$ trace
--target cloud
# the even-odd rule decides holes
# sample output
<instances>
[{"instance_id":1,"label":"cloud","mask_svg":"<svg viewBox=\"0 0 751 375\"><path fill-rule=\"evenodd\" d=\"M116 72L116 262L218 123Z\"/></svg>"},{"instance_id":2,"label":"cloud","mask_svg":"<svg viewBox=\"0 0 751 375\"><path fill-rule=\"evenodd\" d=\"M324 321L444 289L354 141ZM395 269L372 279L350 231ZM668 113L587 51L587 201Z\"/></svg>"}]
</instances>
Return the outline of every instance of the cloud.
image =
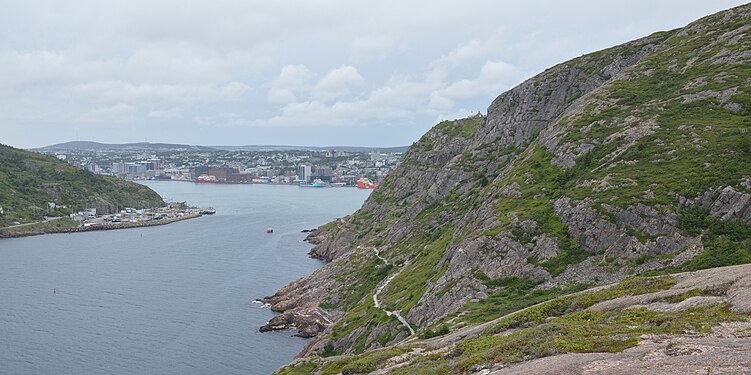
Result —
<instances>
[{"instance_id":1,"label":"cloud","mask_svg":"<svg viewBox=\"0 0 751 375\"><path fill-rule=\"evenodd\" d=\"M133 105L159 105L179 103L185 104L204 102L238 101L245 92L249 90L249 86L240 82L231 82L219 85L197 84L158 84L146 83L140 84L119 80L100 80L76 85L73 91L77 94L94 101L108 103L127 103Z\"/></svg>"},{"instance_id":2,"label":"cloud","mask_svg":"<svg viewBox=\"0 0 751 375\"><path fill-rule=\"evenodd\" d=\"M0 77L0 88L7 90L21 90L28 86L40 84L49 84L54 82L58 82L63 78L60 73L65 64L65 59L62 55L48 51L31 51L25 52L9 51L0 54L0 68L4 72Z\"/></svg>"},{"instance_id":3,"label":"cloud","mask_svg":"<svg viewBox=\"0 0 751 375\"><path fill-rule=\"evenodd\" d=\"M96 108L82 115L79 120L83 122L94 123L122 123L132 118L137 112L137 108L131 105L123 103L117 103L115 104Z\"/></svg>"},{"instance_id":4,"label":"cloud","mask_svg":"<svg viewBox=\"0 0 751 375\"><path fill-rule=\"evenodd\" d=\"M270 103L282 105L286 107L294 107L295 104L308 103L327 102L351 94L353 88L360 86L364 83L364 79L355 67L348 65L344 65L330 70L314 84L310 83L313 79L313 74L305 65L285 65L271 83L267 95L267 99Z\"/></svg>"},{"instance_id":5,"label":"cloud","mask_svg":"<svg viewBox=\"0 0 751 375\"><path fill-rule=\"evenodd\" d=\"M352 43L350 55L353 61L360 63L380 60L384 59L394 52L405 52L408 48L404 42L400 42L397 38L380 34L357 37Z\"/></svg>"},{"instance_id":6,"label":"cloud","mask_svg":"<svg viewBox=\"0 0 751 375\"><path fill-rule=\"evenodd\" d=\"M207 101L239 101L241 98L250 88L249 86L241 82L234 81L228 83L216 86L209 86L204 93L203 99Z\"/></svg>"},{"instance_id":7,"label":"cloud","mask_svg":"<svg viewBox=\"0 0 751 375\"><path fill-rule=\"evenodd\" d=\"M169 119L178 118L182 117L182 111L177 108L169 108L171 109L166 109L152 110L148 112L147 116L152 118L163 119Z\"/></svg>"},{"instance_id":8,"label":"cloud","mask_svg":"<svg viewBox=\"0 0 751 375\"><path fill-rule=\"evenodd\" d=\"M12 93L22 92L28 89L40 88L68 84L90 76L104 74L112 70L108 62L97 60L91 60L81 59L72 52L63 52L43 50L13 51L0 51L0 69L3 73L0 77L0 91Z\"/></svg>"},{"instance_id":9,"label":"cloud","mask_svg":"<svg viewBox=\"0 0 751 375\"><path fill-rule=\"evenodd\" d=\"M489 61L484 63L473 79L460 79L447 83L428 74L419 79L408 76L393 76L382 86L360 95L351 95L351 88L361 85L364 80L353 66L344 66L330 71L318 81L310 97L301 99L301 95L287 97L289 101L280 108L280 113L267 119L243 122L248 126L330 126L355 125L382 121L407 123L420 116L427 116L445 119L458 113L468 116L469 110L455 108L456 101L466 101L480 96L495 95L503 91L522 78L519 69L508 63L501 61ZM297 86L299 94L307 92ZM305 69L306 77L310 73Z\"/></svg>"},{"instance_id":10,"label":"cloud","mask_svg":"<svg viewBox=\"0 0 751 375\"><path fill-rule=\"evenodd\" d=\"M273 104L285 104L297 101L296 93L308 89L311 73L305 65L284 65L279 74L271 83L271 87L267 94L267 100Z\"/></svg>"},{"instance_id":11,"label":"cloud","mask_svg":"<svg viewBox=\"0 0 751 375\"><path fill-rule=\"evenodd\" d=\"M427 112L434 114L426 105L431 91L435 89L435 85L406 77L392 77L385 85L374 89L360 97L355 97L349 100L337 100L333 102L327 102L314 98L302 101L289 103L282 107L279 114L267 119L259 119L245 122L246 126L340 126L344 125L361 126L374 121L379 122L400 122L405 123ZM342 80L349 83L355 76L350 73L341 74L351 78Z\"/></svg>"},{"instance_id":12,"label":"cloud","mask_svg":"<svg viewBox=\"0 0 751 375\"><path fill-rule=\"evenodd\" d=\"M342 66L328 72L324 77L319 80L314 89L314 97L318 99L326 101L344 96L350 93L350 88L363 84L364 80L355 67L351 66Z\"/></svg>"},{"instance_id":13,"label":"cloud","mask_svg":"<svg viewBox=\"0 0 751 375\"><path fill-rule=\"evenodd\" d=\"M451 50L451 51L435 61L432 65L435 67L455 67L460 65L482 60L499 53L502 49L502 40L497 34L493 34L489 37L484 39L472 39Z\"/></svg>"},{"instance_id":14,"label":"cloud","mask_svg":"<svg viewBox=\"0 0 751 375\"><path fill-rule=\"evenodd\" d=\"M430 106L437 109L450 110L453 106L454 100L466 100L477 96L503 92L509 88L521 78L520 71L514 65L501 61L488 61L481 68L476 78L472 79L462 79L454 82L442 89L431 93L431 97Z\"/></svg>"}]
</instances>

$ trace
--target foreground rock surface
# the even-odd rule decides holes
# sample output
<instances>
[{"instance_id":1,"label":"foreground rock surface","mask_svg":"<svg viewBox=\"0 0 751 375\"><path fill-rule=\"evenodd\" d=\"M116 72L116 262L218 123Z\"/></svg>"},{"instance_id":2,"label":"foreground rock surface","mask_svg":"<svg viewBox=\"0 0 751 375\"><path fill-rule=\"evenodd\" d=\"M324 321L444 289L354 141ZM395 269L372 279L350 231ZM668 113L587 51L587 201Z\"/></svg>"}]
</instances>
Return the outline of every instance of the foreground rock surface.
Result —
<instances>
[{"instance_id":1,"label":"foreground rock surface","mask_svg":"<svg viewBox=\"0 0 751 375\"><path fill-rule=\"evenodd\" d=\"M672 374L676 375L693 374L751 374L751 322L722 324L710 334L701 336L646 337L637 347L628 349L620 353L573 353L544 358L509 366L498 370L487 371L483 374L503 375L520 374L548 374L552 375L565 374L621 374L625 375L648 374Z\"/></svg>"},{"instance_id":2,"label":"foreground rock surface","mask_svg":"<svg viewBox=\"0 0 751 375\"><path fill-rule=\"evenodd\" d=\"M751 374L751 319L744 322L723 323L707 334L664 336L646 336L638 346L619 353L572 353L537 359L486 372L494 375L517 374L676 374ZM695 289L710 289L720 287L727 289L721 296L711 297L711 303L729 303L732 311L751 314L751 300L747 298L737 298L751 292L751 265L741 265L679 274L674 276L677 282L675 286L667 290L646 295L622 297L594 305L589 309L603 311L641 307L661 311L692 308L695 304L685 304L693 298L680 302L655 304L650 302Z\"/></svg>"}]
</instances>

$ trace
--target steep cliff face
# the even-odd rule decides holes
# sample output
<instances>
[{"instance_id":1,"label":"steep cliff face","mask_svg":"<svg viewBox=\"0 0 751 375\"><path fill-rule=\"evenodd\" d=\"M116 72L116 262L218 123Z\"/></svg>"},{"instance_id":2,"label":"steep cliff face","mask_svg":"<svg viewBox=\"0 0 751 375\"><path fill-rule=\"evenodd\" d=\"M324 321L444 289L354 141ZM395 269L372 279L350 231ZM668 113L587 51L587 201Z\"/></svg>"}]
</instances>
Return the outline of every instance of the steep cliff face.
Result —
<instances>
[{"instance_id":1,"label":"steep cliff face","mask_svg":"<svg viewBox=\"0 0 751 375\"><path fill-rule=\"evenodd\" d=\"M286 326L299 326L304 336L320 335L304 352L330 354L361 351L399 342L414 329L423 336L493 319L505 313L590 285L615 282L637 273L696 269L751 261L751 246L748 242L751 195L751 144L749 112L751 107L751 6L744 6L701 19L681 29L660 33L557 65L499 96L490 106L487 115L438 124L409 149L401 166L387 177L356 214L326 225L315 236L316 246L310 254L331 262L314 274L294 282L267 299Z\"/></svg>"}]
</instances>

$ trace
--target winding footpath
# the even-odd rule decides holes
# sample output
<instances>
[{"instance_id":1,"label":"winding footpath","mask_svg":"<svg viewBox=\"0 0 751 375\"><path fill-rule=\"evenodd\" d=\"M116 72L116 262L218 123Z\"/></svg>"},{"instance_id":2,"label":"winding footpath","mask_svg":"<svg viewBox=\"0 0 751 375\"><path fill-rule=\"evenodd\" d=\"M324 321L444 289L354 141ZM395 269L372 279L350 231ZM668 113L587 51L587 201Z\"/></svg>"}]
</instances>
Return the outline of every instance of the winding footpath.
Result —
<instances>
[{"instance_id":1,"label":"winding footpath","mask_svg":"<svg viewBox=\"0 0 751 375\"><path fill-rule=\"evenodd\" d=\"M410 262L407 262L399 271L395 273L390 276L378 287L376 291L373 295L373 299L375 307L384 311L387 316L394 316L410 331L410 335L414 335L415 331L402 315L399 311L395 311L387 310L380 302L378 298L379 295L386 286L408 266ZM377 258L383 261L387 265L389 264L388 260L381 256L378 249L375 247L371 247L375 254ZM358 246L359 249L363 247Z\"/></svg>"}]
</instances>

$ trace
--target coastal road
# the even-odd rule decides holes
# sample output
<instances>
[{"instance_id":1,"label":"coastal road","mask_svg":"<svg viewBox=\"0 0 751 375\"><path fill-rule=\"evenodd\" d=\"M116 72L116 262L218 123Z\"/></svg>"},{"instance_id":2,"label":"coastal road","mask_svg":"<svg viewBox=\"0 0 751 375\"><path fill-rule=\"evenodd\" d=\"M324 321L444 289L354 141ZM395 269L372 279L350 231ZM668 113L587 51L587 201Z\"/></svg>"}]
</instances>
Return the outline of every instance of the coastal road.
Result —
<instances>
[{"instance_id":1,"label":"coastal road","mask_svg":"<svg viewBox=\"0 0 751 375\"><path fill-rule=\"evenodd\" d=\"M51 217L41 221L33 222L8 226L4 227L0 227L0 229L5 229L21 227L29 226L37 224L44 222L49 222L59 220L65 218L63 217Z\"/></svg>"}]
</instances>

